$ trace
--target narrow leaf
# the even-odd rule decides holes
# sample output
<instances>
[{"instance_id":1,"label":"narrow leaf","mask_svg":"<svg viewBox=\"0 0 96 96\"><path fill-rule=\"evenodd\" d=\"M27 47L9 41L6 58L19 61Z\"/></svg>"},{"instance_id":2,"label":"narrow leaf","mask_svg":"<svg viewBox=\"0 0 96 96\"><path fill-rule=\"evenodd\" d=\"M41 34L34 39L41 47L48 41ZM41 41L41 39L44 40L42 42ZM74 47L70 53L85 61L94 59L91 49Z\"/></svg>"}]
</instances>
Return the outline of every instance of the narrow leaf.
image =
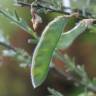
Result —
<instances>
[{"instance_id":1,"label":"narrow leaf","mask_svg":"<svg viewBox=\"0 0 96 96\"><path fill-rule=\"evenodd\" d=\"M73 42L81 33L86 32L85 30L87 29L90 24L91 26L91 23L95 20L89 19L85 19L81 21L75 26L75 27L67 32L63 33L62 34L62 35L58 43L58 44L57 48L60 49L65 49L69 47Z\"/></svg>"},{"instance_id":2,"label":"narrow leaf","mask_svg":"<svg viewBox=\"0 0 96 96\"><path fill-rule=\"evenodd\" d=\"M43 83L47 76L50 62L51 62L51 59L53 55L53 53L56 47L62 33L64 29L67 24L68 20L69 19L64 17L64 16L60 16L54 19L54 20L49 23L43 32L40 40L34 52L32 60L31 74L32 82L34 87L37 87Z\"/></svg>"},{"instance_id":3,"label":"narrow leaf","mask_svg":"<svg viewBox=\"0 0 96 96\"><path fill-rule=\"evenodd\" d=\"M15 9L14 14L15 16L18 21L20 20L19 16L18 15L16 10Z\"/></svg>"},{"instance_id":4,"label":"narrow leaf","mask_svg":"<svg viewBox=\"0 0 96 96\"><path fill-rule=\"evenodd\" d=\"M48 89L48 90L52 95L49 96L65 96L63 95L59 92L53 89L49 88Z\"/></svg>"}]
</instances>

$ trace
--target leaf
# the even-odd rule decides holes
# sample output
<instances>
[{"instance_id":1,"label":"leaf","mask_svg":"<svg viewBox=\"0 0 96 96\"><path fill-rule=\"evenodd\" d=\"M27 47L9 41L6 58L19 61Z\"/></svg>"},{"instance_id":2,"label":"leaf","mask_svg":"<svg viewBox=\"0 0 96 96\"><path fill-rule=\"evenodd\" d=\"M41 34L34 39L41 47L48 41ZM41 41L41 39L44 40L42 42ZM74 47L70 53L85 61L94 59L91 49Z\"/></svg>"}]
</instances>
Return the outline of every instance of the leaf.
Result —
<instances>
[{"instance_id":1,"label":"leaf","mask_svg":"<svg viewBox=\"0 0 96 96\"><path fill-rule=\"evenodd\" d=\"M12 13L11 13L5 10L1 9L0 10L0 14L4 15L6 17L14 23L25 31L32 35L33 37L34 38L38 40L38 38L35 32L33 32L33 31L26 22L26 21L21 18L19 18L19 15L18 17L16 10L13 15Z\"/></svg>"},{"instance_id":2,"label":"leaf","mask_svg":"<svg viewBox=\"0 0 96 96\"><path fill-rule=\"evenodd\" d=\"M63 33L59 41L57 48L60 49L65 49L69 47L74 41L78 36L84 32L86 32L84 31L88 28L89 24L90 26L91 24L94 20L90 19L85 19L81 21L75 26L75 27L67 32Z\"/></svg>"},{"instance_id":3,"label":"leaf","mask_svg":"<svg viewBox=\"0 0 96 96\"><path fill-rule=\"evenodd\" d=\"M32 81L34 88L37 87L42 84L47 76L50 62L51 62L51 59L53 55L53 53L56 47L61 35L63 31L63 30L67 24L68 20L69 19L64 17L64 16L60 16L54 19L54 20L50 22L44 30L42 34L41 38L34 52L32 60L31 75Z\"/></svg>"},{"instance_id":4,"label":"leaf","mask_svg":"<svg viewBox=\"0 0 96 96\"><path fill-rule=\"evenodd\" d=\"M15 9L14 14L15 16L18 21L20 20L19 16L18 15L16 10Z\"/></svg>"},{"instance_id":5,"label":"leaf","mask_svg":"<svg viewBox=\"0 0 96 96\"><path fill-rule=\"evenodd\" d=\"M63 95L59 92L53 89L49 88L48 89L48 90L52 95L49 96L65 96Z\"/></svg>"}]
</instances>

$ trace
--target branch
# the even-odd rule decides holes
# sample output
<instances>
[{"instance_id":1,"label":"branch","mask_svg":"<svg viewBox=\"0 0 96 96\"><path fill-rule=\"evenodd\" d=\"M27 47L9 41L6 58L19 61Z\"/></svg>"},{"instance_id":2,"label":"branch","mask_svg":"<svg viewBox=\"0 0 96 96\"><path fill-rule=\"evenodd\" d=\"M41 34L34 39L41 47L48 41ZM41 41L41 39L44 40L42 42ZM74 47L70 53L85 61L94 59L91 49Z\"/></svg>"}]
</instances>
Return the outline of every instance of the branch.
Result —
<instances>
[{"instance_id":1,"label":"branch","mask_svg":"<svg viewBox=\"0 0 96 96\"><path fill-rule=\"evenodd\" d=\"M26 21L19 17L16 11L15 10L14 14L10 13L10 12L3 9L0 9L0 14L1 14L6 17L10 20L15 24L25 31L31 35L32 35L33 39L38 41L38 37L39 38L36 33L36 31L35 33L27 23Z\"/></svg>"},{"instance_id":2,"label":"branch","mask_svg":"<svg viewBox=\"0 0 96 96\"><path fill-rule=\"evenodd\" d=\"M47 9L53 12L63 13L65 13L64 12L63 10L58 10L54 8L47 7L43 5L38 3L34 4L35 3L31 4L19 1L16 3L22 6L20 7L27 7L31 8L31 6L35 8L42 8ZM66 14L70 14L66 12L65 11ZM71 8L67 8L65 9L69 9Z\"/></svg>"},{"instance_id":3,"label":"branch","mask_svg":"<svg viewBox=\"0 0 96 96\"><path fill-rule=\"evenodd\" d=\"M31 8L31 6L39 9L42 8L49 10L52 12L54 12L66 14L68 15L72 13L68 12L64 11L64 10L68 9L72 10L73 14L74 12L78 12L80 15L80 17L85 18L89 18L89 17L93 18L92 14L89 12L84 13L87 15L85 16L83 16L83 14L82 10L76 9L72 9L69 7L63 7L63 11L62 9L60 10L55 9L57 8L51 7L47 7L43 4L37 3L39 2L34 3L34 2L31 4L19 1L16 3L22 7L27 7Z\"/></svg>"},{"instance_id":4,"label":"branch","mask_svg":"<svg viewBox=\"0 0 96 96\"><path fill-rule=\"evenodd\" d=\"M12 47L12 46L7 44L3 42L0 42L0 46L2 46L10 50L11 50L17 54L11 55L14 57L19 61L20 61L20 66L24 66L22 67L26 66L25 67L29 65L30 63L31 65L31 57L25 50L17 48ZM10 54L9 55L10 57Z\"/></svg>"},{"instance_id":5,"label":"branch","mask_svg":"<svg viewBox=\"0 0 96 96\"><path fill-rule=\"evenodd\" d=\"M16 52L16 49L10 45L7 44L3 42L0 42L0 46L2 46L10 50L14 50L12 51Z\"/></svg>"}]
</instances>

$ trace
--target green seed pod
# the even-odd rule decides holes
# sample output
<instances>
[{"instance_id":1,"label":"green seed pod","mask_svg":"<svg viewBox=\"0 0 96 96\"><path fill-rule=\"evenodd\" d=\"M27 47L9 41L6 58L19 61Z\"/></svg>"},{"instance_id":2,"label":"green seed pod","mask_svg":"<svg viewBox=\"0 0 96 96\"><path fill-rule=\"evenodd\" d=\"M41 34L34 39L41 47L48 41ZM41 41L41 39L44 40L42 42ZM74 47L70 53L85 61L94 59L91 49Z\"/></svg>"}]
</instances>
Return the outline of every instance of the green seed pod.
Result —
<instances>
[{"instance_id":1,"label":"green seed pod","mask_svg":"<svg viewBox=\"0 0 96 96\"><path fill-rule=\"evenodd\" d=\"M34 87L37 87L43 83L48 73L49 65L55 49L60 38L65 26L67 25L68 19L69 18L62 16L60 16L54 19L54 20L49 23L43 32L40 40L34 52L32 60L31 74L32 82Z\"/></svg>"},{"instance_id":2,"label":"green seed pod","mask_svg":"<svg viewBox=\"0 0 96 96\"><path fill-rule=\"evenodd\" d=\"M63 33L62 34L62 35L58 43L57 48L60 49L65 49L69 47L74 41L78 36L84 32L85 32L85 31L88 27L89 26L91 25L94 20L95 19L85 19L81 21L76 25L76 26L67 32Z\"/></svg>"}]
</instances>

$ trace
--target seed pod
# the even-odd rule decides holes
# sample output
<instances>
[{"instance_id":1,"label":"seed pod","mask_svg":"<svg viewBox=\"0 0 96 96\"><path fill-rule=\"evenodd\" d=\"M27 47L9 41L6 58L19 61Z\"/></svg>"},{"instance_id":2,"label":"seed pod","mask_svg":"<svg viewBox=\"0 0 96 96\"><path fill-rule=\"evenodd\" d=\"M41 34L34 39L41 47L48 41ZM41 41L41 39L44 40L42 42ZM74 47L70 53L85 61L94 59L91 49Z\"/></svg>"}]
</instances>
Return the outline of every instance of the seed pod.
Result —
<instances>
[{"instance_id":1,"label":"seed pod","mask_svg":"<svg viewBox=\"0 0 96 96\"><path fill-rule=\"evenodd\" d=\"M85 32L83 31L87 29L86 28L95 20L91 19L93 20L90 19L81 21L78 26L75 27L74 31L74 35L72 32L73 32L73 30L72 30L66 34L69 34L67 35L63 35L66 33L63 33L64 30L68 22L72 16L70 17L71 16L67 17L68 16L64 17L66 16L60 16L56 18L47 25L47 28L46 26L42 34L39 42L38 45L37 45L33 55L32 61L31 72L32 83L34 87L38 87L39 86L43 83L46 78L48 73L49 65L51 61L56 48L58 48L58 42L65 43L63 44L67 43L70 44L67 46L71 46L70 45L71 44L73 43L70 41L75 40L75 38L79 35L81 34L79 33ZM59 41L62 37L63 42ZM64 36L62 35L66 36L66 38L61 36ZM80 26L83 24L84 24L84 26ZM64 45L65 47L63 48L68 48ZM61 45L59 46L63 47ZM70 34L72 33L72 35ZM67 38L67 42L66 41Z\"/></svg>"},{"instance_id":2,"label":"seed pod","mask_svg":"<svg viewBox=\"0 0 96 96\"><path fill-rule=\"evenodd\" d=\"M66 27L64 26L66 26L69 19L68 18L63 16L60 16L54 19L54 20L50 22L44 30L41 36L41 38L34 52L32 60L31 74L32 82L34 87L37 87L42 84L47 76L50 62L51 62L52 57L58 42L58 40L59 40L64 28Z\"/></svg>"},{"instance_id":3,"label":"seed pod","mask_svg":"<svg viewBox=\"0 0 96 96\"><path fill-rule=\"evenodd\" d=\"M85 19L81 21L76 25L76 26L67 32L63 33L62 34L62 35L58 43L57 48L60 49L65 49L69 47L70 45L71 47L71 45L78 36L84 32L85 32L85 31L88 27L89 26L96 20L92 19Z\"/></svg>"}]
</instances>

